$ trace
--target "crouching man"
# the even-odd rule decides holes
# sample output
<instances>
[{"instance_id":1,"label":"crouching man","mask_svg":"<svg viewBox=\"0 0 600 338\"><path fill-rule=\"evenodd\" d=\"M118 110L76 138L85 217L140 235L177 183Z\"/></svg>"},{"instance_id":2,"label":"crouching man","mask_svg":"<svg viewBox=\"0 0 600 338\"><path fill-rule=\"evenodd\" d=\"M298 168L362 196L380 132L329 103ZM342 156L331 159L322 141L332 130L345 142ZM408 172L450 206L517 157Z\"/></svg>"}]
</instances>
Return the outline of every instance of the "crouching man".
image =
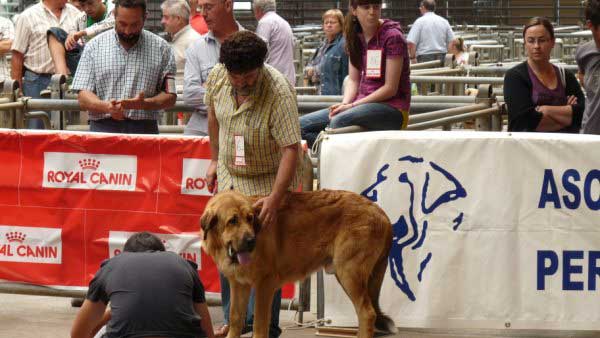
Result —
<instances>
[{"instance_id":1,"label":"crouching man","mask_svg":"<svg viewBox=\"0 0 600 338\"><path fill-rule=\"evenodd\" d=\"M107 305L110 301L111 307L109 315L104 317L108 321L103 338L138 337L166 338L170 337L179 338L214 337L210 316L205 300L204 288L199 278L196 264L185 260L175 253L165 251L165 247L159 238L147 232L141 232L131 236L125 244L123 253L103 262L100 269L90 283L87 296L73 324L71 338L93 338L95 329L101 325Z\"/></svg>"}]
</instances>

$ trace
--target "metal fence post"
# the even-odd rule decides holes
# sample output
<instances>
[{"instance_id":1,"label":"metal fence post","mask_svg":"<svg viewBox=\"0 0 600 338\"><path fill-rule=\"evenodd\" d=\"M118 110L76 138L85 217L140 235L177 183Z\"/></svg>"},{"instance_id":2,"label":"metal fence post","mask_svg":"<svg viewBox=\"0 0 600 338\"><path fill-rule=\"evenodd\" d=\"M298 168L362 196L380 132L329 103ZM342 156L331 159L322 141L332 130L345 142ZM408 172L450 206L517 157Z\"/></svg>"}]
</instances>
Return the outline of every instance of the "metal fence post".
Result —
<instances>
[{"instance_id":1,"label":"metal fence post","mask_svg":"<svg viewBox=\"0 0 600 338\"><path fill-rule=\"evenodd\" d=\"M66 76L61 74L54 74L51 78L50 85L51 99L63 99L64 94L63 91L63 86L66 82ZM51 111L51 121L52 129L64 130L64 113L61 109L60 111Z\"/></svg>"}]
</instances>

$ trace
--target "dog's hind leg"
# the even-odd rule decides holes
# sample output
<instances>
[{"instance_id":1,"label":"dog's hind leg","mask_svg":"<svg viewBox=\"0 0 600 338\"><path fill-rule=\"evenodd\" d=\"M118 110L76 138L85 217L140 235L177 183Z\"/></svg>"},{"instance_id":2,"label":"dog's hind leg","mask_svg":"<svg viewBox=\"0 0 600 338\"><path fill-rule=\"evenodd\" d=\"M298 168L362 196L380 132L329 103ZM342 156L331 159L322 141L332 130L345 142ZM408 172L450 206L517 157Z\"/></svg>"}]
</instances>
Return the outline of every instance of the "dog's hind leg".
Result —
<instances>
[{"instance_id":1,"label":"dog's hind leg","mask_svg":"<svg viewBox=\"0 0 600 338\"><path fill-rule=\"evenodd\" d=\"M354 263L348 262L341 266L336 266L336 277L344 289L354 305L358 317L359 327L357 338L372 338L374 334L374 326L376 315L369 293L368 284L368 276L370 271L366 271L363 267Z\"/></svg>"},{"instance_id":2,"label":"dog's hind leg","mask_svg":"<svg viewBox=\"0 0 600 338\"><path fill-rule=\"evenodd\" d=\"M273 298L277 287L271 280L263 280L255 286L255 302L254 315L253 334L253 338L268 338L271 318L271 311Z\"/></svg>"},{"instance_id":3,"label":"dog's hind leg","mask_svg":"<svg viewBox=\"0 0 600 338\"><path fill-rule=\"evenodd\" d=\"M246 312L251 289L250 285L241 284L236 281L229 279L231 294L230 317L230 329L227 338L238 338L242 335L242 330L245 324Z\"/></svg>"},{"instance_id":4,"label":"dog's hind leg","mask_svg":"<svg viewBox=\"0 0 600 338\"><path fill-rule=\"evenodd\" d=\"M388 261L387 251L376 263L370 276L368 283L369 293L373 307L376 313L375 328L386 333L395 333L398 331L393 320L382 312L379 305L379 299L381 287L387 267Z\"/></svg>"}]
</instances>

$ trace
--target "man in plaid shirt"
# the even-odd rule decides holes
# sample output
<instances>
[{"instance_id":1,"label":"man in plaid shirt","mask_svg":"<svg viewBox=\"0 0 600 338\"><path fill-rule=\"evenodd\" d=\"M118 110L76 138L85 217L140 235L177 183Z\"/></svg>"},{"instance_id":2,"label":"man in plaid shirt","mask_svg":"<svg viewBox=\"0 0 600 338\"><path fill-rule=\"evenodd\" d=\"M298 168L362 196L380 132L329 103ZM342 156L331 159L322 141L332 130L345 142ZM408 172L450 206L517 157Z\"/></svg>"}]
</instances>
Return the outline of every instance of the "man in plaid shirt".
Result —
<instances>
[{"instance_id":1,"label":"man in plaid shirt","mask_svg":"<svg viewBox=\"0 0 600 338\"><path fill-rule=\"evenodd\" d=\"M101 132L149 134L158 134L157 120L159 111L174 106L176 99L174 78L176 71L176 66L173 51L167 42L159 37L143 29L146 16L146 0L117 0L114 11L115 19L115 29L101 34L88 43L83 53L74 78L72 89L78 91L78 98L81 109L90 111L90 130Z\"/></svg>"}]
</instances>

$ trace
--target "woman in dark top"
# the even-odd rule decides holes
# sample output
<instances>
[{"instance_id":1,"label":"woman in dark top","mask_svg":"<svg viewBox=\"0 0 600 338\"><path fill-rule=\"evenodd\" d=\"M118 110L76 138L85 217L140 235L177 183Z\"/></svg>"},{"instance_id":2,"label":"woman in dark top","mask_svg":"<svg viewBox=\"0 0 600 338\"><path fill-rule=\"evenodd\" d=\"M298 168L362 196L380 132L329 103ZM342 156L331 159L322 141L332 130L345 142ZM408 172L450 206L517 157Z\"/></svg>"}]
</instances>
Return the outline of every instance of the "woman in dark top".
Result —
<instances>
[{"instance_id":1,"label":"woman in dark top","mask_svg":"<svg viewBox=\"0 0 600 338\"><path fill-rule=\"evenodd\" d=\"M568 132L573 133L579 132L585 103L585 99L580 86L573 74L550 63L550 55L555 43L554 31L549 19L536 17L530 20L523 30L524 42L528 57L526 61L514 67L507 72L504 79L504 93L509 115L508 131Z\"/></svg>"}]
</instances>

